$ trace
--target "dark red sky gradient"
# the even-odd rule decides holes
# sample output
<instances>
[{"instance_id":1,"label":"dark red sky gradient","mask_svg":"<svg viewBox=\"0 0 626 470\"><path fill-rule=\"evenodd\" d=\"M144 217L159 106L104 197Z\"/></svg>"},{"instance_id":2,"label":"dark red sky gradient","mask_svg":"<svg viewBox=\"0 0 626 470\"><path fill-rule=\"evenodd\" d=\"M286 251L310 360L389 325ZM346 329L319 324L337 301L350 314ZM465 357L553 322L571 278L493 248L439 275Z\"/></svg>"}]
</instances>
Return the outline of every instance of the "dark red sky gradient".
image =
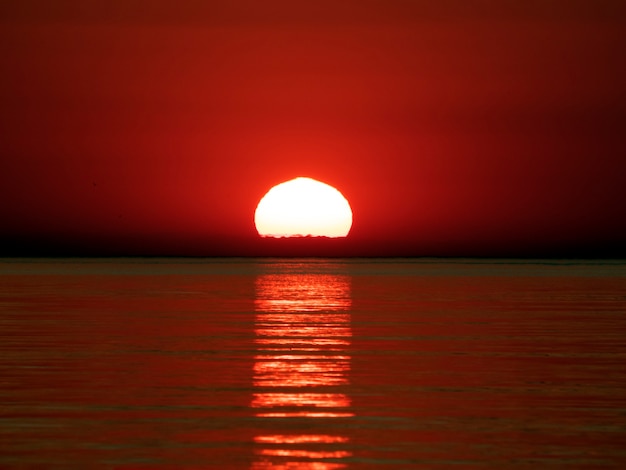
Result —
<instances>
[{"instance_id":1,"label":"dark red sky gradient","mask_svg":"<svg viewBox=\"0 0 626 470\"><path fill-rule=\"evenodd\" d=\"M313 2L273 1L92 1L4 0L0 6L0 200L1 254L207 255L304 254L482 256L586 255L619 256L626 254L626 4L621 1L534 1L320 0ZM258 238L252 221L257 202L271 186L297 176L309 176L338 187L350 201L354 214L353 230L347 240L277 242Z\"/></svg>"}]
</instances>

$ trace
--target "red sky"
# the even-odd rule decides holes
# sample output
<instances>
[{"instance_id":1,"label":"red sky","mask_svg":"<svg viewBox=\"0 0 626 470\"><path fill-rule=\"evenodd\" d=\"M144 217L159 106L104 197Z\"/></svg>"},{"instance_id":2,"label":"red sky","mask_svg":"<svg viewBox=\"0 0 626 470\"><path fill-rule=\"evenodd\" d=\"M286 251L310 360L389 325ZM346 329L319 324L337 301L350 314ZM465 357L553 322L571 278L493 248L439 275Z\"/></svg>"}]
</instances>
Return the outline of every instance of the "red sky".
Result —
<instances>
[{"instance_id":1,"label":"red sky","mask_svg":"<svg viewBox=\"0 0 626 470\"><path fill-rule=\"evenodd\" d=\"M626 65L626 7L624 2L574 0L532 1L320 0L313 2L275 1L92 1L4 0L0 6L0 229L1 254L204 255L306 254L464 256L626 255ZM262 240L257 237L252 218L257 202L271 186L297 176L310 176L337 187L351 202L355 221L349 239L332 242Z\"/></svg>"}]
</instances>

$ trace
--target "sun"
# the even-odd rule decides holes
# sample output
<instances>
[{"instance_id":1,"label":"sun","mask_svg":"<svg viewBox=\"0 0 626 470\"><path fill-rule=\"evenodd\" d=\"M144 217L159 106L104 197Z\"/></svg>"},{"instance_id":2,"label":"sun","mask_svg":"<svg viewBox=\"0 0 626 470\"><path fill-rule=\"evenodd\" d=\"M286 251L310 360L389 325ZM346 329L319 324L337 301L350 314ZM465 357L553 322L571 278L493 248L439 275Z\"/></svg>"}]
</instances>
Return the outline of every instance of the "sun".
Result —
<instances>
[{"instance_id":1,"label":"sun","mask_svg":"<svg viewBox=\"0 0 626 470\"><path fill-rule=\"evenodd\" d=\"M299 177L274 186L268 191L259 202L255 212L255 225L260 237L303 237L307 236L336 238L347 236L352 225L352 210L346 198L334 187L308 177Z\"/></svg>"}]
</instances>

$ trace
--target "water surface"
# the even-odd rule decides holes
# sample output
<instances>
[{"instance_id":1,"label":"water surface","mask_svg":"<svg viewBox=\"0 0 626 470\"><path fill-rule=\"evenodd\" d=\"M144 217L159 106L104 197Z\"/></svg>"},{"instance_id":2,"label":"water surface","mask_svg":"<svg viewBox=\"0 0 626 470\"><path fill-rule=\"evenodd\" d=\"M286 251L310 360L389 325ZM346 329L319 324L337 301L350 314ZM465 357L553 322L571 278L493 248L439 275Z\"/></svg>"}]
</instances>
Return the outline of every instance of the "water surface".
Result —
<instances>
[{"instance_id":1,"label":"water surface","mask_svg":"<svg viewBox=\"0 0 626 470\"><path fill-rule=\"evenodd\" d=\"M158 259L60 260L7 259L0 261L0 468L181 468L286 469L437 468L622 468L626 463L626 266L620 261L520 261L361 259L233 259L187 260Z\"/></svg>"}]
</instances>

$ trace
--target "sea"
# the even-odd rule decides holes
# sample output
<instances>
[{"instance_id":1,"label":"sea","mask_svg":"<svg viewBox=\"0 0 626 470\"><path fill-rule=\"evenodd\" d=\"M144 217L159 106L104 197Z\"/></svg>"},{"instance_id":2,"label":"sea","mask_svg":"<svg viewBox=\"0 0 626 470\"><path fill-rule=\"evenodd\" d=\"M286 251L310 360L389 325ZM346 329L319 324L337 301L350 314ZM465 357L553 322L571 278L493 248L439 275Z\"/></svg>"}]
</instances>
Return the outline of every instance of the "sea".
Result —
<instances>
[{"instance_id":1,"label":"sea","mask_svg":"<svg viewBox=\"0 0 626 470\"><path fill-rule=\"evenodd\" d=\"M0 469L261 469L284 470L386 469L583 469L626 468L626 260L611 260L223 258L0 259Z\"/></svg>"}]
</instances>

